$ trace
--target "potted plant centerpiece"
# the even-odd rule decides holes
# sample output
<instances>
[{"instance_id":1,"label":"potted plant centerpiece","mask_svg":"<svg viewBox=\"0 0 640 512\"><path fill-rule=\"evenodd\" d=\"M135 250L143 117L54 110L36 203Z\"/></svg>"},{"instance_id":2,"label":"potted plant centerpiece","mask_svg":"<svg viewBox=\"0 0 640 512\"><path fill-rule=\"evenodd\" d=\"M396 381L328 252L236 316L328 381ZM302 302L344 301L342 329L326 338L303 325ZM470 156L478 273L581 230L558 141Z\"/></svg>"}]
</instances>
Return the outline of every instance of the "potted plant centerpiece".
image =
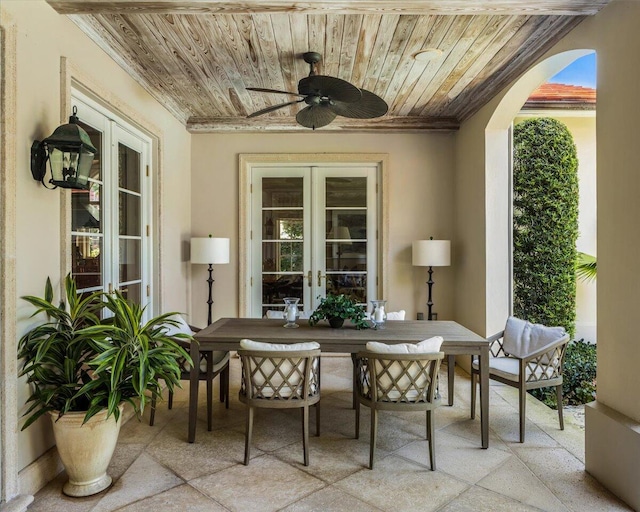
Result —
<instances>
[{"instance_id":1,"label":"potted plant centerpiece","mask_svg":"<svg viewBox=\"0 0 640 512\"><path fill-rule=\"evenodd\" d=\"M322 298L318 307L311 315L309 319L309 325L313 326L323 319L327 319L331 327L336 328L341 327L346 319L351 320L357 329L368 329L369 325L365 317L365 313L363 308L357 304L355 300L343 294L338 295L328 295L324 298Z\"/></svg>"},{"instance_id":2,"label":"potted plant centerpiece","mask_svg":"<svg viewBox=\"0 0 640 512\"><path fill-rule=\"evenodd\" d=\"M78 295L74 280L68 275L65 280L66 303L54 304L52 282L47 278L44 297L27 296L22 298L36 308L34 315L46 314L47 321L35 326L22 336L19 342L18 357L23 360L21 375L27 375L33 391L28 400L31 404L26 413L27 418L22 430L47 413L51 418L58 451L69 478L62 491L69 496L88 496L106 489L113 479L105 474L116 445L121 423L124 402L129 402L139 417L148 401L161 395L160 379L164 381L170 390L179 385L180 369L177 358L191 359L173 338L190 338L187 334L167 336L167 325L177 324L171 318L175 313L161 315L144 322L144 308L125 299L120 293L106 294L100 292Z\"/></svg>"}]
</instances>

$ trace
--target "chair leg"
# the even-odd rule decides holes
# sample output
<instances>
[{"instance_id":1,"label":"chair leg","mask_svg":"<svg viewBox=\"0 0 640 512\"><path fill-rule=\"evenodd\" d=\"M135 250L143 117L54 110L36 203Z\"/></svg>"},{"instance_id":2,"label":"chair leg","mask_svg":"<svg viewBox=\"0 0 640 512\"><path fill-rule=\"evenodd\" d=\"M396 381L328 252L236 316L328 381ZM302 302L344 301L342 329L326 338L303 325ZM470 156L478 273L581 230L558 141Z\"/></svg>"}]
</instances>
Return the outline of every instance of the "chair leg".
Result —
<instances>
[{"instance_id":1,"label":"chair leg","mask_svg":"<svg viewBox=\"0 0 640 512\"><path fill-rule=\"evenodd\" d=\"M477 390L475 374L472 368L471 373L471 419L475 419L476 405L476 394Z\"/></svg>"},{"instance_id":2,"label":"chair leg","mask_svg":"<svg viewBox=\"0 0 640 512\"><path fill-rule=\"evenodd\" d=\"M309 465L309 407L304 405L303 410L303 443L304 461L304 465L307 466Z\"/></svg>"},{"instance_id":3,"label":"chair leg","mask_svg":"<svg viewBox=\"0 0 640 512\"><path fill-rule=\"evenodd\" d=\"M210 357L207 363L207 374L206 378L207 396L207 427L208 431L212 431L213 401L213 366Z\"/></svg>"},{"instance_id":4,"label":"chair leg","mask_svg":"<svg viewBox=\"0 0 640 512\"><path fill-rule=\"evenodd\" d=\"M247 406L246 424L245 441L245 450L244 465L248 465L250 458L250 449L252 440L252 436L254 413L254 408L251 406Z\"/></svg>"},{"instance_id":5,"label":"chair leg","mask_svg":"<svg viewBox=\"0 0 640 512\"><path fill-rule=\"evenodd\" d=\"M430 462L431 470L434 471L436 470L435 456L434 429L434 425L432 411L428 410L426 414L427 416L427 422L428 442Z\"/></svg>"},{"instance_id":6,"label":"chair leg","mask_svg":"<svg viewBox=\"0 0 640 512\"><path fill-rule=\"evenodd\" d=\"M558 385L556 388L557 403L558 413L559 418L560 430L564 430L563 409L563 396L562 385Z\"/></svg>"},{"instance_id":7,"label":"chair leg","mask_svg":"<svg viewBox=\"0 0 640 512\"><path fill-rule=\"evenodd\" d=\"M171 410L173 406L173 391L169 391L168 396L168 409Z\"/></svg>"},{"instance_id":8,"label":"chair leg","mask_svg":"<svg viewBox=\"0 0 640 512\"><path fill-rule=\"evenodd\" d=\"M360 427L360 402L356 400L355 407L355 439L359 439Z\"/></svg>"},{"instance_id":9,"label":"chair leg","mask_svg":"<svg viewBox=\"0 0 640 512\"><path fill-rule=\"evenodd\" d=\"M228 365L223 372L223 377L221 381L222 382L224 382L225 402L225 408L229 410L229 404L230 382L230 369Z\"/></svg>"},{"instance_id":10,"label":"chair leg","mask_svg":"<svg viewBox=\"0 0 640 512\"><path fill-rule=\"evenodd\" d=\"M316 436L319 437L320 435L320 401L315 404L316 424Z\"/></svg>"},{"instance_id":11,"label":"chair leg","mask_svg":"<svg viewBox=\"0 0 640 512\"><path fill-rule=\"evenodd\" d=\"M378 414L376 408L371 408L371 412L370 445L370 452L369 469L373 469L375 456L377 433L377 426Z\"/></svg>"},{"instance_id":12,"label":"chair leg","mask_svg":"<svg viewBox=\"0 0 640 512\"><path fill-rule=\"evenodd\" d=\"M524 443L525 437L525 427L526 419L525 415L526 407L526 390L524 386L520 386L519 391L519 411L520 419L519 417L520 429L520 443Z\"/></svg>"},{"instance_id":13,"label":"chair leg","mask_svg":"<svg viewBox=\"0 0 640 512\"><path fill-rule=\"evenodd\" d=\"M156 396L152 395L151 401L151 405L150 416L149 425L153 427L155 419L156 403Z\"/></svg>"},{"instance_id":14,"label":"chair leg","mask_svg":"<svg viewBox=\"0 0 640 512\"><path fill-rule=\"evenodd\" d=\"M356 397L357 389L356 391L357 386L356 363L356 354L352 353L351 355L352 363L352 408L355 409L357 408L357 401Z\"/></svg>"}]
</instances>

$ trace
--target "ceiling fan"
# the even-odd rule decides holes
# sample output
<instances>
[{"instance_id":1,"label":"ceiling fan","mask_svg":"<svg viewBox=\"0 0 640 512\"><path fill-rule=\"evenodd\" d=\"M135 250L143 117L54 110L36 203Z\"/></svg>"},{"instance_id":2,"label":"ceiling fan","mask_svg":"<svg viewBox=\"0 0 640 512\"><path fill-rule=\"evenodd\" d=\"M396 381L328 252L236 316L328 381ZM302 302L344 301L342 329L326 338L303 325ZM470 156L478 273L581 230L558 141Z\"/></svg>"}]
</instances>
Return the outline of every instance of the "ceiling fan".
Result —
<instances>
[{"instance_id":1,"label":"ceiling fan","mask_svg":"<svg viewBox=\"0 0 640 512\"><path fill-rule=\"evenodd\" d=\"M300 99L268 107L255 112L246 117L251 118L288 106L304 102L307 106L297 113L296 119L299 124L305 127L315 129L330 124L338 115L351 118L366 119L380 117L388 111L388 105L384 100L372 92L359 88L344 80L338 78L316 74L315 66L321 59L321 55L316 52L305 52L302 57L310 66L309 76L301 79L298 84L298 93L265 88L247 87L250 91L284 94L301 97Z\"/></svg>"}]
</instances>

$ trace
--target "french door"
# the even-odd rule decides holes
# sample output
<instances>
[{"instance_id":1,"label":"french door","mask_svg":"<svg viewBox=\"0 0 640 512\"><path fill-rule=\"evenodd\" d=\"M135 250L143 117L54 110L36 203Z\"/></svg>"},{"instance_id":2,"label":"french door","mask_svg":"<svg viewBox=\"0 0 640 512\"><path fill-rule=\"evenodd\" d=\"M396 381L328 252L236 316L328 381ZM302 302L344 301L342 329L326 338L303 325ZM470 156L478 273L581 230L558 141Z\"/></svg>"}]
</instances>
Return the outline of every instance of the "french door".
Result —
<instances>
[{"instance_id":1,"label":"french door","mask_svg":"<svg viewBox=\"0 0 640 512\"><path fill-rule=\"evenodd\" d=\"M82 95L74 93L73 104L78 107L78 117L98 151L94 159L89 181L89 190L72 190L71 238L72 250L72 274L76 280L79 293L100 290L107 292L118 290L127 298L139 304L148 305L151 300L150 178L148 170L150 162L150 142L142 133L111 115Z\"/></svg>"},{"instance_id":2,"label":"french door","mask_svg":"<svg viewBox=\"0 0 640 512\"><path fill-rule=\"evenodd\" d=\"M270 309L283 309L283 297L298 297L300 311L312 311L326 294L347 294L365 307L369 300L377 298L378 232L377 165L367 166L328 166L252 167L251 174L250 294L250 316L261 317Z\"/></svg>"}]
</instances>

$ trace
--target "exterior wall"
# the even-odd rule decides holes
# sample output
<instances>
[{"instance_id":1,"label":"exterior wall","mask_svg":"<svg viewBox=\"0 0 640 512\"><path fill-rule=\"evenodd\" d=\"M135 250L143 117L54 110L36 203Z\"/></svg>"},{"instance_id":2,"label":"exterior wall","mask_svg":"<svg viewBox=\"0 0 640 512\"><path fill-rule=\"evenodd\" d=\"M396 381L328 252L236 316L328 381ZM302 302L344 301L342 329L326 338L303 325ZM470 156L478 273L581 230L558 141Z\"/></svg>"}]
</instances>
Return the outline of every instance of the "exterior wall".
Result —
<instances>
[{"instance_id":1,"label":"exterior wall","mask_svg":"<svg viewBox=\"0 0 640 512\"><path fill-rule=\"evenodd\" d=\"M391 310L405 309L409 318L416 318L416 311L426 311L426 268L411 266L411 241L430 237L448 239L453 235L453 133L417 134L343 134L325 133L321 131L283 134L204 134L192 136L192 222L194 236L214 235L231 238L231 264L217 266L215 272L213 318L238 315L238 230L239 184L238 155L242 153L389 153L388 189L389 229L388 279L389 287L385 297ZM435 268L434 309L441 319L454 319L453 277L457 269L457 248L454 242L452 249L452 266ZM198 265L192 269L192 302L195 325L204 325L206 317L206 266Z\"/></svg>"},{"instance_id":2,"label":"exterior wall","mask_svg":"<svg viewBox=\"0 0 640 512\"><path fill-rule=\"evenodd\" d=\"M617 433L612 424L633 430L640 428L640 405L635 392L640 388L640 374L637 369L640 352L634 321L640 302L640 276L633 269L640 246L640 231L636 228L640 213L640 203L637 199L640 182L637 166L635 121L640 113L640 105L636 100L640 69L631 65L640 50L640 34L637 30L637 21L640 17L640 4L634 1L614 0L598 14L585 20L546 55L547 59L516 83L502 92L462 126L457 140L456 193L457 237L476 229L483 229L484 219L492 216L491 203L487 202L484 215L478 215L479 209L485 209L482 194L471 189L476 180L468 184L462 178L480 170L485 176L495 171L506 172L508 159L505 154L497 169L486 157L477 141L482 138L489 145L493 126L505 126L517 113L529 93L558 70L557 59L551 57L575 49L594 49L598 56L597 166L600 171L597 176L598 316L598 402L618 414L608 414L612 421L594 421L598 413L587 415L586 468L634 508L640 508L636 489L618 485L616 479L619 474L640 474L640 461L625 456L625 452L637 450L638 436L625 436L626 443L610 443ZM488 280L471 290L468 297L462 294L468 286L462 274L456 277L456 312L459 319L480 315L482 306L474 303L473 299L481 299L493 285ZM475 239L474 252L484 254L488 252L481 240ZM597 445L609 445L609 457L601 457L596 449ZM470 198L476 199L473 205L461 202ZM614 461L624 461L623 467Z\"/></svg>"},{"instance_id":3,"label":"exterior wall","mask_svg":"<svg viewBox=\"0 0 640 512\"><path fill-rule=\"evenodd\" d=\"M61 57L66 57L66 62L97 87L97 93L109 95L108 101L117 103L130 116L144 121L143 126L158 127L159 146L154 171L163 173L156 180L162 190L158 206L161 211L161 245L155 249L161 256L163 276L160 301L165 309L188 310L188 270L180 242L188 240L190 229L190 210L184 207L190 193L190 137L185 128L65 17L59 15L43 1L33 1L4 1L1 8L15 21L17 32L17 67L16 130L15 137L17 149L15 226L16 230L16 290L17 320L17 336L22 335L36 320L29 318L33 310L17 297L25 295L41 295L48 275L57 286L62 277L61 224L64 192L47 190L32 179L29 169L29 149L33 140L42 140L69 116L69 112L61 112L61 100L64 91L61 85ZM6 469L16 472L32 463L54 444L50 426L44 418L26 431L14 434L16 439L2 439L2 443L18 443L18 466ZM23 379L17 380L15 375L2 375L2 386L17 386L19 416L25 411L24 402L30 392ZM35 490L22 488L22 493ZM54 475L44 475L45 481Z\"/></svg>"},{"instance_id":4,"label":"exterior wall","mask_svg":"<svg viewBox=\"0 0 640 512\"><path fill-rule=\"evenodd\" d=\"M597 255L596 240L597 233L596 228L597 217L596 198L596 123L595 112L577 112L550 111L538 113L535 117L551 117L564 123L572 134L577 150L579 164L578 168L579 186L579 236L576 244L577 250L595 256ZM578 279L576 294L576 339L584 338L587 342L597 342L596 328L597 322L596 300L597 286L596 281L586 282ZM516 124L525 119L533 117L527 111L513 120Z\"/></svg>"}]
</instances>

